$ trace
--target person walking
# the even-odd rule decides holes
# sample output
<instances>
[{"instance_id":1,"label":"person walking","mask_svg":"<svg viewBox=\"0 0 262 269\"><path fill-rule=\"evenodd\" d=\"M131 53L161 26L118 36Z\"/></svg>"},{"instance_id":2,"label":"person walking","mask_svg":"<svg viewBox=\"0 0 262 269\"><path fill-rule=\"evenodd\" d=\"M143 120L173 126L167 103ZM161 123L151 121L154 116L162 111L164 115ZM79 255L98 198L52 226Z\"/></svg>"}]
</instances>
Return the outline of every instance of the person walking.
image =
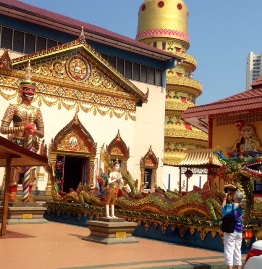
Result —
<instances>
[{"instance_id":1,"label":"person walking","mask_svg":"<svg viewBox=\"0 0 262 269\"><path fill-rule=\"evenodd\" d=\"M224 250L225 264L227 265L227 269L233 269L233 266L236 266L237 269L241 269L242 267L241 248L242 242L243 222L243 218L245 205L244 194L235 186L230 184L225 186L223 194L222 213L222 217L233 214L236 220L237 220L234 231L233 233L228 233L224 232ZM229 193L232 194L232 203L227 203L229 196L228 198Z\"/></svg>"}]
</instances>

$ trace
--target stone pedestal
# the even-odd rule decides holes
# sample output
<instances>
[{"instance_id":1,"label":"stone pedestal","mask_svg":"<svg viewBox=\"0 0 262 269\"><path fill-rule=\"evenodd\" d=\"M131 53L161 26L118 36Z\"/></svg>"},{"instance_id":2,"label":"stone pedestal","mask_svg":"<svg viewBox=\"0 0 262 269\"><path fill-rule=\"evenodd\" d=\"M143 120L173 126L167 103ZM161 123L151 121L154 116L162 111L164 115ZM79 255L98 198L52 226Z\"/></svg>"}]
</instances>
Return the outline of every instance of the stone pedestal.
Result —
<instances>
[{"instance_id":1,"label":"stone pedestal","mask_svg":"<svg viewBox=\"0 0 262 269\"><path fill-rule=\"evenodd\" d=\"M43 217L43 216L47 208L40 204L33 202L26 203L18 202L9 202L8 205L8 213L7 222L8 224L29 223L43 223L48 221ZM0 222L2 219L2 203L0 203Z\"/></svg>"},{"instance_id":2,"label":"stone pedestal","mask_svg":"<svg viewBox=\"0 0 262 269\"><path fill-rule=\"evenodd\" d=\"M138 243L138 240L132 236L132 233L136 227L137 223L125 221L123 218L108 218L104 217L99 219L96 221L87 221L86 223L91 233L90 235L82 239L85 240L109 245L114 244L121 244Z\"/></svg>"}]
</instances>

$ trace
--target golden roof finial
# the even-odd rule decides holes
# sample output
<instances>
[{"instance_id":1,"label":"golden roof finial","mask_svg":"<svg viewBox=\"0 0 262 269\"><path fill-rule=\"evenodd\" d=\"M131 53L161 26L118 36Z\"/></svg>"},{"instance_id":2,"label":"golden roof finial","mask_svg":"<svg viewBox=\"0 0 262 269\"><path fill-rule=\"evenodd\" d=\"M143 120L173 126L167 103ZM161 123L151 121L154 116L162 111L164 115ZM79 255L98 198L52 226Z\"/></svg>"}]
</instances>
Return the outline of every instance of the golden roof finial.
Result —
<instances>
[{"instance_id":1,"label":"golden roof finial","mask_svg":"<svg viewBox=\"0 0 262 269\"><path fill-rule=\"evenodd\" d=\"M76 125L80 124L79 123L78 113L76 112L73 120Z\"/></svg>"},{"instance_id":2,"label":"golden roof finial","mask_svg":"<svg viewBox=\"0 0 262 269\"><path fill-rule=\"evenodd\" d=\"M30 85L35 86L36 84L32 81L31 80L32 76L31 72L32 70L31 66L31 62L30 59L28 62L28 66L26 68L25 80L20 82L21 85Z\"/></svg>"},{"instance_id":3,"label":"golden roof finial","mask_svg":"<svg viewBox=\"0 0 262 269\"><path fill-rule=\"evenodd\" d=\"M118 128L117 140L120 141L121 139L120 132Z\"/></svg>"},{"instance_id":4,"label":"golden roof finial","mask_svg":"<svg viewBox=\"0 0 262 269\"><path fill-rule=\"evenodd\" d=\"M84 28L82 25L82 28L81 33L79 37L79 41L82 43L86 43L86 41L84 32Z\"/></svg>"},{"instance_id":5,"label":"golden roof finial","mask_svg":"<svg viewBox=\"0 0 262 269\"><path fill-rule=\"evenodd\" d=\"M26 80L31 81L32 76L31 71L32 70L31 65L31 61L29 59L28 63L28 66L26 68L26 75L25 76Z\"/></svg>"},{"instance_id":6,"label":"golden roof finial","mask_svg":"<svg viewBox=\"0 0 262 269\"><path fill-rule=\"evenodd\" d=\"M4 53L3 54L0 58L0 69L11 70L12 68L12 61L10 57L7 49L4 49Z\"/></svg>"}]
</instances>

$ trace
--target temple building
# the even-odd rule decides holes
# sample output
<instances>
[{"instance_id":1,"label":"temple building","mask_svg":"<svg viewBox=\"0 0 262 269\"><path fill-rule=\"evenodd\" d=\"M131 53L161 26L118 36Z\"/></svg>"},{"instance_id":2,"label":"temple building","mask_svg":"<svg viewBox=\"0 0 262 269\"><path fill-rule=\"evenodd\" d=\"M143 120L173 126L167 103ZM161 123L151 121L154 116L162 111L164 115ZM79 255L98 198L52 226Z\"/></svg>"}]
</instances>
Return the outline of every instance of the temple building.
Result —
<instances>
[{"instance_id":1,"label":"temple building","mask_svg":"<svg viewBox=\"0 0 262 269\"><path fill-rule=\"evenodd\" d=\"M30 62L32 80L37 84L33 105L42 109L45 131L44 138L38 142L45 145L55 173L60 174L59 182L61 190L67 191L71 188L76 189L79 183L96 185L96 177L101 169L108 174L109 165L101 157L101 150L109 154L110 161L119 160L122 171L130 173L140 188L153 190L156 185L163 187L164 164L176 164L183 156L182 148L205 148L206 138L204 133L182 121L179 117L185 109L195 105L195 100L202 92L201 84L193 80L191 76L196 67L196 61L192 56L185 54L190 45L187 33L187 8L183 1L146 1L141 5L137 38L134 40L99 27L14 0L0 0L0 34L0 50L1 54L0 73L2 82L0 86L1 112L2 119L9 104L20 103L19 84L25 80L26 70ZM141 13L150 10L172 12L173 16L171 21L164 19L159 23L173 34L154 34L146 40L146 32L151 26ZM36 190L49 191L49 181L46 171L42 168L35 168L33 183ZM175 10L166 7L175 3ZM156 9L152 5L156 5Z\"/></svg>"},{"instance_id":2,"label":"temple building","mask_svg":"<svg viewBox=\"0 0 262 269\"><path fill-rule=\"evenodd\" d=\"M230 162L230 158L236 158L237 166L231 165L232 169L229 174L230 181L233 182L236 171L252 181L250 185L255 196L262 197L262 169L261 165L262 143L262 77L260 77L251 85L251 89L217 101L213 103L190 108L183 113L182 119L209 134L208 145L209 149L219 149L225 157L225 162ZM222 191L224 187L225 177L223 174L216 178L217 187Z\"/></svg>"},{"instance_id":3,"label":"temple building","mask_svg":"<svg viewBox=\"0 0 262 269\"><path fill-rule=\"evenodd\" d=\"M128 170L141 187L146 183L148 189L153 189L155 185L161 186L162 180L164 133L164 124L163 117L165 109L166 84L165 79L166 70L175 66L182 57L171 54L109 31L105 29L17 1L8 1L0 0L1 19L1 47L2 54L1 75L2 81L0 89L1 93L1 117L10 103L14 104L19 102L19 83L25 79L26 69L30 59L32 80L36 83L36 94L33 104L42 110L45 129L44 140L55 171L57 164L63 165L62 190L68 191L69 187L76 188L79 183L95 184L95 180L100 168L107 169L100 157L100 152L102 148L110 155L111 161L118 159L124 172ZM47 185L47 175L44 170L37 167L35 183L38 190L45 190Z\"/></svg>"}]
</instances>

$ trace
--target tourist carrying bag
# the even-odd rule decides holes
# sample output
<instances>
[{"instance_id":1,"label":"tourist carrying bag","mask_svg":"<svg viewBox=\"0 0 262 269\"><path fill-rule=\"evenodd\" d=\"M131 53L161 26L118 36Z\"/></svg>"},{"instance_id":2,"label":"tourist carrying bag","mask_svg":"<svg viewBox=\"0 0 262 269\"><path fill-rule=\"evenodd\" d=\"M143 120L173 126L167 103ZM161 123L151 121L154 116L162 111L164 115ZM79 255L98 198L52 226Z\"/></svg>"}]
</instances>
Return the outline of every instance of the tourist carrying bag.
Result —
<instances>
[{"instance_id":1,"label":"tourist carrying bag","mask_svg":"<svg viewBox=\"0 0 262 269\"><path fill-rule=\"evenodd\" d=\"M234 232L237 221L234 216L234 204L232 204L232 213L231 215L227 215L222 218L221 230L224 232L228 233L232 233Z\"/></svg>"}]
</instances>

